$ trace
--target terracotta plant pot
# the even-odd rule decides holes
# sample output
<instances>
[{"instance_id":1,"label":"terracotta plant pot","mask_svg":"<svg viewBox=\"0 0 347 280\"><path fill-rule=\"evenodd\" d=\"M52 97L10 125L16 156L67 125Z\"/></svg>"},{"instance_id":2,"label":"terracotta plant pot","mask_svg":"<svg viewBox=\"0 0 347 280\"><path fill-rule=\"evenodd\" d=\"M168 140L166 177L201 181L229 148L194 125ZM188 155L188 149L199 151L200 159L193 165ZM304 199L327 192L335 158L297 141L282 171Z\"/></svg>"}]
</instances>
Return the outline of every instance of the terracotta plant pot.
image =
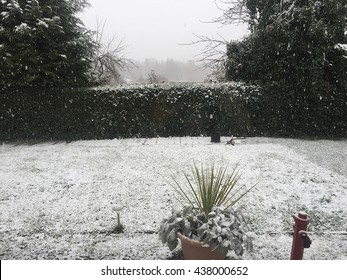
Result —
<instances>
[{"instance_id":1,"label":"terracotta plant pot","mask_svg":"<svg viewBox=\"0 0 347 280\"><path fill-rule=\"evenodd\" d=\"M183 235L179 232L177 232L177 237L180 239L184 257L184 259L189 260L212 260L210 259L218 260L222 260L225 258L221 255L216 251L212 251L210 247L203 247L201 242L194 240L191 239Z\"/></svg>"}]
</instances>

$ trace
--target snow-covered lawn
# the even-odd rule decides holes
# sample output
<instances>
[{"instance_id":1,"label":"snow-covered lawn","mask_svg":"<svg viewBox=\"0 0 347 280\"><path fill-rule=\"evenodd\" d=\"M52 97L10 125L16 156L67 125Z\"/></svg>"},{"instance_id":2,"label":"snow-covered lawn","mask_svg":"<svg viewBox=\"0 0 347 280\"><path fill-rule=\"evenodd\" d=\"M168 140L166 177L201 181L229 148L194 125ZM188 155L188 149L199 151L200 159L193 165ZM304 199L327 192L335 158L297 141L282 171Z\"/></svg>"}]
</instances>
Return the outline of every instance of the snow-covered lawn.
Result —
<instances>
[{"instance_id":1,"label":"snow-covered lawn","mask_svg":"<svg viewBox=\"0 0 347 280\"><path fill-rule=\"evenodd\" d=\"M242 174L240 185L250 186L260 182L239 204L257 237L254 242L254 252L244 254L244 259L289 259L291 248L292 215L303 209L308 213L310 220L310 236L313 242L310 248L305 250L304 259L347 259L347 141L314 141L290 139L248 138L233 146L224 144L228 139L222 137L222 144L211 144L208 137L194 138L180 138L134 139L93 141L80 141L69 143L41 143L33 145L0 144L0 259L167 259L173 256L159 240L157 232L161 221L176 202L171 182L171 175L180 176L181 172L188 169L193 160L200 162L218 161L232 165L239 162ZM122 204L126 206L121 215L121 221L125 227L124 233L116 234L111 232L116 223L116 215L111 208L115 204Z\"/></svg>"}]
</instances>

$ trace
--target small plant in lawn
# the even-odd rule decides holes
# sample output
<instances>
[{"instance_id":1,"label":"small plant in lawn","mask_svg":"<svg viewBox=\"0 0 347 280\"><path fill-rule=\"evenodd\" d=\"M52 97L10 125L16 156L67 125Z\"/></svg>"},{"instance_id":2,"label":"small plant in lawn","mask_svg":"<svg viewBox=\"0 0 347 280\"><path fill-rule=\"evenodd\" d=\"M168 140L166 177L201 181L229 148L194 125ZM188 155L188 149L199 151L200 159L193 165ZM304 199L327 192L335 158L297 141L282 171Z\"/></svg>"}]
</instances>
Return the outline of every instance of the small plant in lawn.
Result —
<instances>
[{"instance_id":1,"label":"small plant in lawn","mask_svg":"<svg viewBox=\"0 0 347 280\"><path fill-rule=\"evenodd\" d=\"M191 174L183 173L186 181L186 186L184 186L174 179L174 187L180 197L179 200L182 205L181 209L173 209L170 216L162 221L159 234L161 239L164 244L166 243L171 251L175 249L178 245L177 232L189 238L200 241L205 246L210 246L213 252L216 249L221 256L229 258L240 258L244 251L244 247L250 251L252 248L252 235L249 231L246 223L241 214L232 207L249 192L255 185L244 191L240 188L235 187L240 178L240 175L237 164L229 175L227 172L227 167L216 167L214 163L205 168L203 165L199 166L194 162L191 170Z\"/></svg>"}]
</instances>

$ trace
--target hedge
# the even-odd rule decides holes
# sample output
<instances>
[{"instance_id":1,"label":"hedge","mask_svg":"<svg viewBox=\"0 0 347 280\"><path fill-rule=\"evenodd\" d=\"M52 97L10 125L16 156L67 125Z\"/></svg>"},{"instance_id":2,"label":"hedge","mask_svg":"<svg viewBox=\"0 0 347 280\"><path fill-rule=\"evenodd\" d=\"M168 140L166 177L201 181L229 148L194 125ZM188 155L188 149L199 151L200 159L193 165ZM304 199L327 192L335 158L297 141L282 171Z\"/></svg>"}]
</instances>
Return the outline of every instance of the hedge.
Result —
<instances>
[{"instance_id":1,"label":"hedge","mask_svg":"<svg viewBox=\"0 0 347 280\"><path fill-rule=\"evenodd\" d=\"M253 120L253 124L257 129L257 135L277 137L313 137L317 138L336 137L347 137L347 93L346 89L336 87L322 80L318 83L310 85L306 85L303 89L298 85L294 85L283 82L274 82L260 85L260 92L261 98L258 98L253 109L253 115L257 117Z\"/></svg>"},{"instance_id":2,"label":"hedge","mask_svg":"<svg viewBox=\"0 0 347 280\"><path fill-rule=\"evenodd\" d=\"M38 90L6 92L0 92L0 140L4 141L21 139L58 140L103 139L135 137L207 136L215 131L227 136L325 137L347 137L347 94L325 84L317 85L317 92L326 94L315 94L314 87L309 96L293 86L276 83L254 86L240 83L206 84L183 83L177 84L141 85L114 87L104 87L63 91Z\"/></svg>"},{"instance_id":3,"label":"hedge","mask_svg":"<svg viewBox=\"0 0 347 280\"><path fill-rule=\"evenodd\" d=\"M107 139L129 137L149 137L192 136L209 135L214 131L220 132L224 135L253 135L255 131L244 98L257 91L256 87L233 83L219 84L169 84L95 88L61 92L38 90L27 92L5 92L0 95L1 102L0 121L1 128L0 140L25 139L44 139L65 140L88 139Z\"/></svg>"}]
</instances>

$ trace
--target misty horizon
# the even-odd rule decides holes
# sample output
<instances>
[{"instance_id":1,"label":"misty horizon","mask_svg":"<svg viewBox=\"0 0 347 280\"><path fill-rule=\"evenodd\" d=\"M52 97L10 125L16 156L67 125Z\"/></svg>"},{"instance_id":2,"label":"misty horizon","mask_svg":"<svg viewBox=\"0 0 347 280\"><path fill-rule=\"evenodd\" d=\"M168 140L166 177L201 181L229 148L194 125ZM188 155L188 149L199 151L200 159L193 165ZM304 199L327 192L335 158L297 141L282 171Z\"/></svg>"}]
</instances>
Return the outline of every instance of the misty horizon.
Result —
<instances>
[{"instance_id":1,"label":"misty horizon","mask_svg":"<svg viewBox=\"0 0 347 280\"><path fill-rule=\"evenodd\" d=\"M89 0L91 7L85 9L85 11L79 15L86 27L91 30L95 30L98 22L105 22L105 27L103 36L106 41L116 37L116 43L123 41L125 46L124 55L131 60L143 61L147 58L153 58L159 61L164 61L168 59L172 59L183 62L194 61L202 52L205 44L189 44L197 40L196 35L201 36L207 36L213 38L220 38L226 41L238 40L245 36L248 31L246 25L226 25L206 23L221 15L222 11L216 6L215 1L207 0L192 0L188 1L178 0L168 0L164 1L154 0L126 0L113 1L111 0Z\"/></svg>"},{"instance_id":2,"label":"misty horizon","mask_svg":"<svg viewBox=\"0 0 347 280\"><path fill-rule=\"evenodd\" d=\"M158 60L154 58L146 58L143 60L133 60L134 66L121 72L123 83L148 83L148 78L152 71L158 76L158 82L203 82L209 79L209 75L211 74L211 70L205 68L200 65L195 61L179 61L174 59Z\"/></svg>"}]
</instances>

